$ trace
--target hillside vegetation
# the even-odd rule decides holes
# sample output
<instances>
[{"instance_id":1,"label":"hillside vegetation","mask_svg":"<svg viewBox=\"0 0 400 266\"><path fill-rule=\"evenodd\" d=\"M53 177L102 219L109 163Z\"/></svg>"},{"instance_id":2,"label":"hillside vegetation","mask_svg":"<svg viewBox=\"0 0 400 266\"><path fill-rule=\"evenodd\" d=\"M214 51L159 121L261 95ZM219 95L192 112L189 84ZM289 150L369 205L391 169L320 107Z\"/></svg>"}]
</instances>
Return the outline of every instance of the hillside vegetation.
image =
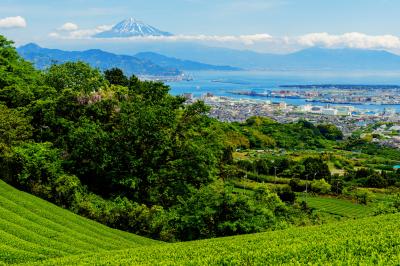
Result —
<instances>
[{"instance_id":1,"label":"hillside vegetation","mask_svg":"<svg viewBox=\"0 0 400 266\"><path fill-rule=\"evenodd\" d=\"M340 265L398 265L400 258L400 231L398 225L399 214L395 214L319 226L304 228L296 228L266 233L172 244L156 245L115 252L102 252L90 255L67 257L45 261L40 265L72 265L76 264L89 265L108 265L112 264L123 265L279 265L283 264Z\"/></svg>"},{"instance_id":2,"label":"hillside vegetation","mask_svg":"<svg viewBox=\"0 0 400 266\"><path fill-rule=\"evenodd\" d=\"M299 147L328 146L329 142L319 130L307 123L282 126L274 123L276 130L269 132L268 127L273 121L254 119L243 125L225 124L207 116L209 109L202 101L187 105L184 98L169 94L169 87L159 82L140 81L136 76L127 77L120 69L114 68L103 73L82 62L69 62L59 65L53 65L44 71L38 70L19 56L12 43L0 35L0 165L1 179L18 188L108 226L151 238L170 242L259 232L286 227L291 224L313 223L299 207L287 204L275 193L266 188L257 190L255 194L238 194L229 179L237 177L241 174L233 163L232 152L243 138L252 148L284 146L274 138L282 139L276 131L286 132L285 145L291 145L299 135L311 135L297 142Z\"/></svg>"},{"instance_id":3,"label":"hillside vegetation","mask_svg":"<svg viewBox=\"0 0 400 266\"><path fill-rule=\"evenodd\" d=\"M291 264L295 263L328 264L337 264L353 265L358 263L365 264L395 265L400 259L400 230L398 224L400 214L385 215L325 225L302 228L295 228L265 233L170 244L166 244L109 228L71 213L33 196L19 191L0 181L0 263L9 264L21 263L43 265L138 265L245 265Z\"/></svg>"},{"instance_id":4,"label":"hillside vegetation","mask_svg":"<svg viewBox=\"0 0 400 266\"><path fill-rule=\"evenodd\" d=\"M16 263L40 261L44 259L97 252L116 250L152 245L160 242L112 229L100 224L74 214L36 197L17 190L0 180L0 263Z\"/></svg>"}]
</instances>

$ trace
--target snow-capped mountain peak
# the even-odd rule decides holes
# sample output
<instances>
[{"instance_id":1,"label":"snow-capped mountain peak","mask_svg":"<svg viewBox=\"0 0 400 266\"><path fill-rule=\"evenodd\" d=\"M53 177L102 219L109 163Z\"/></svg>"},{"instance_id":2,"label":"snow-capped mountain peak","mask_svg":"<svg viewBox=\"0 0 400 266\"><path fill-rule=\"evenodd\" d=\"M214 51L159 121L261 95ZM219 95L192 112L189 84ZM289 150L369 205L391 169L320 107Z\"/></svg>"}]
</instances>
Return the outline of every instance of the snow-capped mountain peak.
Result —
<instances>
[{"instance_id":1,"label":"snow-capped mountain peak","mask_svg":"<svg viewBox=\"0 0 400 266\"><path fill-rule=\"evenodd\" d=\"M172 36L172 33L162 31L154 27L133 18L129 18L120 22L114 26L111 30L102 32L94 36L100 38L114 38L119 37L119 38L139 36Z\"/></svg>"}]
</instances>

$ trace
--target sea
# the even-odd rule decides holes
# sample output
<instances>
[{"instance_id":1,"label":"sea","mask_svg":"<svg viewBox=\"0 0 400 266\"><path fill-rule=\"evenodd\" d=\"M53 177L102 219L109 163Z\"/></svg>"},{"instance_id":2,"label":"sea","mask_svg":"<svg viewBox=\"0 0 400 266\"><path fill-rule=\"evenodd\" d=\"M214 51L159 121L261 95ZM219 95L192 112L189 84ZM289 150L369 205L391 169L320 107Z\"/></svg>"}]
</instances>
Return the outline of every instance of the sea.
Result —
<instances>
[{"instance_id":1,"label":"sea","mask_svg":"<svg viewBox=\"0 0 400 266\"><path fill-rule=\"evenodd\" d=\"M249 99L276 102L285 102L291 105L304 105L309 104L313 105L326 106L326 103L312 102L308 102L304 99L295 99L253 96L231 94L232 91L253 91L260 93L267 91L280 90L284 89L279 86L286 85L307 85L314 84L318 85L327 84L364 85L400 85L400 72L368 72L364 71L356 72L342 71L344 72L320 71L200 71L185 73L193 79L189 81L170 82L166 83L171 87L171 94L176 95L180 95L186 93L191 93L196 97L200 97L206 93L210 93L216 96L224 96L236 99ZM359 105L353 105L358 110L368 110L376 112L380 112L388 108L393 109L400 114L400 105L381 105L377 104ZM285 91L291 89L284 88ZM336 104L329 104L333 106Z\"/></svg>"}]
</instances>

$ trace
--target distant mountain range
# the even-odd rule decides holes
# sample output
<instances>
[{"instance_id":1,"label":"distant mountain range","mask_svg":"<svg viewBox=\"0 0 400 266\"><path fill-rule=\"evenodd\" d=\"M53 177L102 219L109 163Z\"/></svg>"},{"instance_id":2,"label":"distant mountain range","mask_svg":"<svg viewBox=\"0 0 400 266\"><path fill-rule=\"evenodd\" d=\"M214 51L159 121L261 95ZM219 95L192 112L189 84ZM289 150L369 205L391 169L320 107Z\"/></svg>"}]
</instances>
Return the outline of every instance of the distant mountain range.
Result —
<instances>
[{"instance_id":1,"label":"distant mountain range","mask_svg":"<svg viewBox=\"0 0 400 266\"><path fill-rule=\"evenodd\" d=\"M166 32L160 30L154 27L137 20L133 18L129 18L116 24L111 30L102 32L93 36L96 38L122 38L133 37L142 36L140 37L149 36L172 36L173 34Z\"/></svg>"},{"instance_id":2,"label":"distant mountain range","mask_svg":"<svg viewBox=\"0 0 400 266\"><path fill-rule=\"evenodd\" d=\"M223 66L207 64L196 62L197 61L184 60L172 57L168 57L157 53L151 52L142 52L135 55L135 57L146 60L154 62L163 67L172 67L183 70L188 71L214 70L217 71L236 71L241 70L241 68L228 66Z\"/></svg>"},{"instance_id":3,"label":"distant mountain range","mask_svg":"<svg viewBox=\"0 0 400 266\"><path fill-rule=\"evenodd\" d=\"M333 49L311 48L294 53L282 56L268 56L272 66L283 68L302 69L340 70L400 70L400 56L385 51L375 50L351 49Z\"/></svg>"},{"instance_id":4,"label":"distant mountain range","mask_svg":"<svg viewBox=\"0 0 400 266\"><path fill-rule=\"evenodd\" d=\"M69 61L82 61L86 62L92 66L104 70L116 67L122 69L128 76L133 74L141 76L145 75L150 76L177 76L182 74L182 71L189 70L193 71L200 70L226 70L224 71L239 70L237 68L226 66L215 66L213 65L167 57L156 53L140 53L135 56L122 55L118 55L100 50L94 49L83 51L66 51L55 49L42 48L36 44L31 43L17 49L20 55L27 60L32 62L38 69L44 69L55 63L63 63Z\"/></svg>"},{"instance_id":5,"label":"distant mountain range","mask_svg":"<svg viewBox=\"0 0 400 266\"><path fill-rule=\"evenodd\" d=\"M160 76L174 76L182 74L182 71L198 71L203 70L226 71L233 71L242 69L277 70L295 70L355 71L400 71L400 56L386 51L354 49L335 49L311 48L284 55L260 53L222 48L218 48L186 43L170 45L164 44L158 47L149 45L142 48L152 52L141 52L131 55L120 55L96 49L84 51L66 51L42 48L35 44L29 44L18 48L18 52L26 59L34 63L37 67L42 69L48 67L54 62L62 63L68 61L84 61L102 70L117 67L122 69L128 74Z\"/></svg>"},{"instance_id":6,"label":"distant mountain range","mask_svg":"<svg viewBox=\"0 0 400 266\"><path fill-rule=\"evenodd\" d=\"M181 58L185 58L189 60L200 61L204 63L218 65L228 65L241 68L250 69L285 70L341 70L345 71L350 70L352 71L357 70L383 70L387 71L400 70L400 56L386 51L376 50L352 49L341 49L311 48L288 54L271 54L229 49L225 48L210 47L194 44L177 44L169 46L158 47L154 50L165 55Z\"/></svg>"},{"instance_id":7,"label":"distant mountain range","mask_svg":"<svg viewBox=\"0 0 400 266\"><path fill-rule=\"evenodd\" d=\"M92 66L104 70L116 67L122 69L128 75L136 74L137 75L164 76L176 76L182 74L181 70L171 67L162 67L150 61L144 59L140 59L133 56L122 55L118 55L100 50L95 49L84 51L64 51L56 49L51 49L43 48L35 44L30 44L19 47L17 50L22 57L31 62L39 69L43 69L48 67L55 63L57 64L69 61L82 61L86 62Z\"/></svg>"}]
</instances>

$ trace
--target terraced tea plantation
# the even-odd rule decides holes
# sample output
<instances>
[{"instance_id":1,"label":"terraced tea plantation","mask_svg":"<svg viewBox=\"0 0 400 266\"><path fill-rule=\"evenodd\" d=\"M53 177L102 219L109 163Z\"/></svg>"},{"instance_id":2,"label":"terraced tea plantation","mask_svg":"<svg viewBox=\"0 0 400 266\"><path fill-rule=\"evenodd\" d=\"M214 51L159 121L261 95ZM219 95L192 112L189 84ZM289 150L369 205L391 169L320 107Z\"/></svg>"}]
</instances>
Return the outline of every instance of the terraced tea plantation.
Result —
<instances>
[{"instance_id":1,"label":"terraced tea plantation","mask_svg":"<svg viewBox=\"0 0 400 266\"><path fill-rule=\"evenodd\" d=\"M373 207L370 205L364 206L366 205L358 204L354 203L348 200L342 199L314 196L309 196L306 198L304 194L299 197L299 200L307 200L307 204L312 208L314 208L322 212L325 212L331 214L349 218L360 218L368 216L373 212Z\"/></svg>"},{"instance_id":2,"label":"terraced tea plantation","mask_svg":"<svg viewBox=\"0 0 400 266\"><path fill-rule=\"evenodd\" d=\"M318 227L300 228L257 234L182 243L150 246L116 252L104 252L91 255L68 257L42 262L41 265L74 265L78 264L95 265L238 265L302 265L306 264L323 265L398 265L400 258L400 214L397 214L336 223Z\"/></svg>"},{"instance_id":3,"label":"terraced tea plantation","mask_svg":"<svg viewBox=\"0 0 400 266\"><path fill-rule=\"evenodd\" d=\"M23 263L27 265L167 265L260 265L283 264L331 264L350 265L363 264L397 265L400 260L400 214L396 214L359 219L319 226L296 228L273 232L172 244L166 244L108 228L99 224L80 217L28 194L19 191L0 181L0 264L10 264Z\"/></svg>"},{"instance_id":4,"label":"terraced tea plantation","mask_svg":"<svg viewBox=\"0 0 400 266\"><path fill-rule=\"evenodd\" d=\"M158 242L131 234L112 229L76 215L72 213L31 195L17 190L0 180L0 263L17 263L38 261L51 258L105 251L131 248L158 243Z\"/></svg>"}]
</instances>

